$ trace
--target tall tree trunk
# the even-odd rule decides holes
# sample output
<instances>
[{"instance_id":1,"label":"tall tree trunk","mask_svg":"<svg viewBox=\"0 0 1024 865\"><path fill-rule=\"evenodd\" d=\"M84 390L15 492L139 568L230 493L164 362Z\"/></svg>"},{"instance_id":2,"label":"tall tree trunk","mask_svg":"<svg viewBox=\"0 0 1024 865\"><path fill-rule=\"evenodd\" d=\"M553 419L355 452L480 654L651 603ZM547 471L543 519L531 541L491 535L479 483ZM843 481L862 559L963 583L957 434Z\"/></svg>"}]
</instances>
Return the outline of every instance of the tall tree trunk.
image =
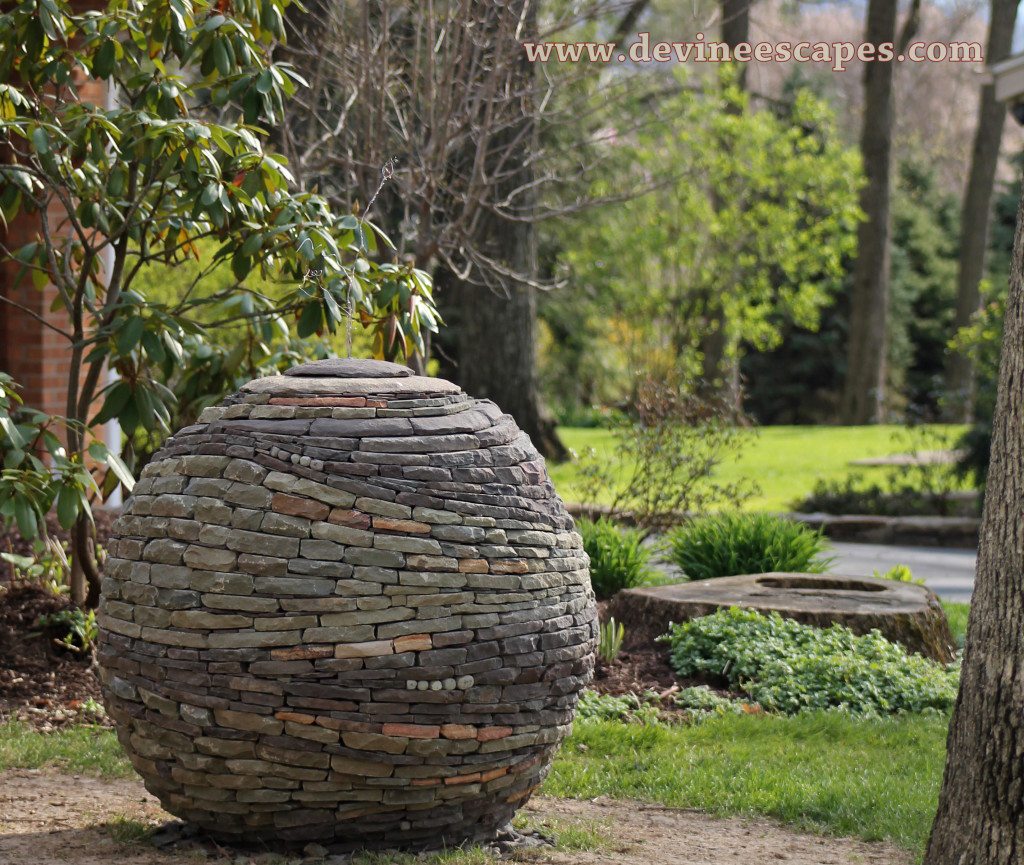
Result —
<instances>
[{"instance_id":1,"label":"tall tree trunk","mask_svg":"<svg viewBox=\"0 0 1024 865\"><path fill-rule=\"evenodd\" d=\"M538 449L547 459L564 460L569 454L557 435L554 422L546 415L540 396L536 360L537 303L534 287L524 281L537 278L537 226L528 218L536 200L532 190L534 174L528 151L537 147L537 123L529 107L523 112L522 127L505 130L491 139L491 151L500 158L518 141L530 142L525 153L515 156L519 169L500 181L495 201L514 194L521 219L506 219L492 210L477 220L473 246L499 265L501 272L489 272L482 285L479 270L464 281L445 268L437 274L439 305L449 327L440 335L455 363L445 368L465 391L474 397L489 398L514 418L521 429L528 433ZM520 0L503 5L488 1L481 4L481 16L513 15L524 20L522 39L529 39L536 28L536 1ZM524 52L519 52L518 69L519 92L529 94L535 73ZM488 32L485 19L481 34Z\"/></svg>"},{"instance_id":2,"label":"tall tree trunk","mask_svg":"<svg viewBox=\"0 0 1024 865\"><path fill-rule=\"evenodd\" d=\"M972 600L959 693L949 733L946 765L939 805L925 857L925 865L1018 865L1024 861L1024 648L1024 468L1024 220L1024 198L1018 214L1005 323L990 467L984 508L976 583Z\"/></svg>"},{"instance_id":3,"label":"tall tree trunk","mask_svg":"<svg viewBox=\"0 0 1024 865\"><path fill-rule=\"evenodd\" d=\"M983 280L989 236L992 196L1006 114L1006 106L996 101L994 83L987 83L982 88L970 170L962 208L957 300L954 324L955 330L968 326L980 303L979 284ZM974 371L970 358L958 351L949 354L946 378L947 418L953 421L969 421L973 415ZM1018 9L1018 0L992 0L986 58L989 64L996 63L1010 55Z\"/></svg>"},{"instance_id":4,"label":"tall tree trunk","mask_svg":"<svg viewBox=\"0 0 1024 865\"><path fill-rule=\"evenodd\" d=\"M702 375L706 392L719 396L738 413L741 408L739 361L735 346L731 345L724 311L714 298L709 298L706 312L707 324L705 336L701 339ZM721 0L720 9L721 19L721 40L733 49L739 44L749 42L751 0ZM738 86L745 91L747 84L747 64L739 64Z\"/></svg>"},{"instance_id":5,"label":"tall tree trunk","mask_svg":"<svg viewBox=\"0 0 1024 865\"><path fill-rule=\"evenodd\" d=\"M893 81L895 66L893 62L870 62L864 64L864 102L861 143L866 183L861 192L860 203L867 219L858 228L858 250L853 275L847 369L842 408L843 421L854 424L879 422L882 418L885 398L886 363L890 284L890 222L893 110ZM896 42L897 0L868 0L865 42L877 45Z\"/></svg>"},{"instance_id":6,"label":"tall tree trunk","mask_svg":"<svg viewBox=\"0 0 1024 865\"><path fill-rule=\"evenodd\" d=\"M535 357L536 333L536 290L524 285L508 285L506 297L478 285L455 279L448 271L438 277L439 300L449 325L450 347L455 350L457 364L451 372L462 388L474 397L491 399L505 412L512 415L521 429L528 433L539 451L550 459L565 459L567 452L556 433L554 424L544 412L539 395ZM502 231L502 245L507 256L533 255L535 250L534 232L528 224L517 224L516 229L506 226Z\"/></svg>"},{"instance_id":7,"label":"tall tree trunk","mask_svg":"<svg viewBox=\"0 0 1024 865\"><path fill-rule=\"evenodd\" d=\"M721 40L733 50L739 44L749 42L750 24L750 12L751 0L721 0ZM746 89L747 83L747 64L739 64L739 84L742 89Z\"/></svg>"}]
</instances>

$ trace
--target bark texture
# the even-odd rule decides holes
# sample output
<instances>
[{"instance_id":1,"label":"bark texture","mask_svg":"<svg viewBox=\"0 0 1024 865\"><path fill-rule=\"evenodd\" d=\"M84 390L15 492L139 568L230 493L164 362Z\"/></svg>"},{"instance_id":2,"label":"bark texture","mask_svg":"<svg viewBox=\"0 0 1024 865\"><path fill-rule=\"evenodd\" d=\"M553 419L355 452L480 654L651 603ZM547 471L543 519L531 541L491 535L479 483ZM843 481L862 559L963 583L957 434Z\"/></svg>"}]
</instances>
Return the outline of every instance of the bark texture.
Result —
<instances>
[{"instance_id":1,"label":"bark texture","mask_svg":"<svg viewBox=\"0 0 1024 865\"><path fill-rule=\"evenodd\" d=\"M483 286L457 279L449 270L438 275L440 307L449 325L447 349L455 354L455 365L445 368L467 393L479 399L491 399L504 411L513 416L521 429L528 433L537 449L548 459L564 459L567 454L555 431L555 424L546 414L540 400L535 356L536 336L536 298L532 287L516 284L508 285L506 294L495 293ZM506 227L499 234L503 254L515 257L535 254L535 237L532 225L522 223Z\"/></svg>"},{"instance_id":2,"label":"bark texture","mask_svg":"<svg viewBox=\"0 0 1024 865\"><path fill-rule=\"evenodd\" d=\"M993 433L992 454L984 508L977 574L969 619L960 691L950 726L945 772L937 814L925 858L926 865L1019 865L1024 859L1024 518L1024 274L1024 205L1018 212Z\"/></svg>"},{"instance_id":3,"label":"bark texture","mask_svg":"<svg viewBox=\"0 0 1024 865\"><path fill-rule=\"evenodd\" d=\"M984 274L989 235L993 190L1006 114L1006 106L996 101L994 82L982 87L970 169L961 213L961 246L959 262L957 302L954 324L956 330L968 326L972 316L980 307L979 286ZM949 358L946 378L947 414L949 420L967 422L973 416L974 370L970 358L959 352L951 352ZM1007 57L1011 51L1019 0L992 0L986 57L990 65Z\"/></svg>"},{"instance_id":4,"label":"bark texture","mask_svg":"<svg viewBox=\"0 0 1024 865\"><path fill-rule=\"evenodd\" d=\"M851 424L874 423L882 419L885 395L888 313L890 289L890 228L894 63L890 62L864 63L864 113L860 144L866 180L860 196L860 205L867 218L859 227L857 256L853 274L847 372L842 405L843 420ZM893 0L869 0L864 41L875 45L895 42L898 4Z\"/></svg>"},{"instance_id":5,"label":"bark texture","mask_svg":"<svg viewBox=\"0 0 1024 865\"><path fill-rule=\"evenodd\" d=\"M701 340L702 376L706 393L710 396L717 395L738 413L741 408L739 358L736 353L736 346L731 344L724 312L715 297L708 297L705 315L707 320L706 336ZM721 41L734 49L739 44L749 42L750 22L750 0L721 0L720 8L721 20ZM739 72L738 85L744 90L747 86L747 64L738 64Z\"/></svg>"},{"instance_id":6,"label":"bark texture","mask_svg":"<svg viewBox=\"0 0 1024 865\"><path fill-rule=\"evenodd\" d=\"M444 266L437 273L440 306L449 328L442 336L448 361L441 368L471 396L491 400L512 416L546 458L560 460L569 456L541 402L536 362L537 290L528 282L537 276L537 230L532 218L536 195L529 191L535 186L531 154L537 152L537 120L531 105L524 105L522 126L502 131L491 150L498 158L506 159L513 142L525 143L517 172L502 177L495 198L514 198L522 218L511 219L490 208L476 219L472 243L485 257L496 264L485 277L478 268L470 270L463 279ZM524 21L523 40L536 29L536 3L531 0L518 0L504 7L489 2L480 4L481 13L491 25L483 28L483 34L502 32L491 20L498 15L512 15ZM521 51L518 72L521 90L527 100L535 70ZM484 173L493 173L485 163Z\"/></svg>"}]
</instances>

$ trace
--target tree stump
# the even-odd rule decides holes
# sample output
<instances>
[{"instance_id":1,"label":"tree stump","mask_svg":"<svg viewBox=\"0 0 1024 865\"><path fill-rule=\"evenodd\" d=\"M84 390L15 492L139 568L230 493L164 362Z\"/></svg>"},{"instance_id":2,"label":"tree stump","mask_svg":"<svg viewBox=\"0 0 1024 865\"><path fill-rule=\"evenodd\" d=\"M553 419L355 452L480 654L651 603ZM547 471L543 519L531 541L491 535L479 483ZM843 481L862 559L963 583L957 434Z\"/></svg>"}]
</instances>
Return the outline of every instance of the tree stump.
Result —
<instances>
[{"instance_id":1,"label":"tree stump","mask_svg":"<svg viewBox=\"0 0 1024 865\"><path fill-rule=\"evenodd\" d=\"M706 615L734 606L765 613L776 612L784 617L819 627L841 624L860 635L876 629L889 639L905 646L909 650L944 663L954 660L956 649L945 613L936 595L923 586L875 578L796 573L768 573L728 577L620 591L609 603L608 614L626 626L628 643L649 642L668 631L669 625Z\"/></svg>"}]
</instances>

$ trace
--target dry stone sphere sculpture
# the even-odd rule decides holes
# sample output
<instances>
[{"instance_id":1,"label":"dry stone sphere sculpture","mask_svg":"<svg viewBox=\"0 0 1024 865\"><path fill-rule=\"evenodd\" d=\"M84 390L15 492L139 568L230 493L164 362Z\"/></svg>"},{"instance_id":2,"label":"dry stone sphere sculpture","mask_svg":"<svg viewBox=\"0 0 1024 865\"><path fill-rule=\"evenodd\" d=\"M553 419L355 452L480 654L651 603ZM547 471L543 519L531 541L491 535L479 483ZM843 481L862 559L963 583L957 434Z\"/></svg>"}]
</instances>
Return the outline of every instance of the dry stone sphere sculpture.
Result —
<instances>
[{"instance_id":1,"label":"dry stone sphere sculpture","mask_svg":"<svg viewBox=\"0 0 1024 865\"><path fill-rule=\"evenodd\" d=\"M542 780L558 743L568 731L579 692L591 677L597 613L580 539L528 438L492 402L473 399L445 380L416 376L406 367L382 362L333 360L310 363L251 383L172 437L146 468L115 527L103 580L100 663L106 704L134 767L168 811L219 836L259 842L320 841L342 847L424 847L486 837L504 825Z\"/></svg>"}]
</instances>

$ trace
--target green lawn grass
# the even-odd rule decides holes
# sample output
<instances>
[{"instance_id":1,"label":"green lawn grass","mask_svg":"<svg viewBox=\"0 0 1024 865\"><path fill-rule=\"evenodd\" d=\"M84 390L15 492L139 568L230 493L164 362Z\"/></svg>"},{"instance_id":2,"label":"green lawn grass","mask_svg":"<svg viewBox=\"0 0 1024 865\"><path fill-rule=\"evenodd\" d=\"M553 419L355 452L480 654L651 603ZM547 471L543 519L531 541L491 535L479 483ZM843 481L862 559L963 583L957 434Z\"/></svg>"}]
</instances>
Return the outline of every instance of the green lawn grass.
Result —
<instances>
[{"instance_id":1,"label":"green lawn grass","mask_svg":"<svg viewBox=\"0 0 1024 865\"><path fill-rule=\"evenodd\" d=\"M967 625L968 616L970 608L970 604L950 601L941 601L943 607L946 613L953 635L959 646L963 646Z\"/></svg>"},{"instance_id":2,"label":"green lawn grass","mask_svg":"<svg viewBox=\"0 0 1024 865\"><path fill-rule=\"evenodd\" d=\"M39 733L20 723L8 722L0 725L0 770L15 768L35 769L52 766L74 773L83 773L106 778L127 777L133 775L133 770L111 729L95 726L75 726L51 733Z\"/></svg>"},{"instance_id":3,"label":"green lawn grass","mask_svg":"<svg viewBox=\"0 0 1024 865\"><path fill-rule=\"evenodd\" d=\"M797 501L810 493L818 479L841 479L851 471L850 461L906 452L905 428L893 424L856 427L800 426L776 426L742 431L744 448L737 458L729 458L718 467L715 476L724 482L754 480L762 490L746 502L745 509L781 511L790 510ZM609 460L614 456L614 434L606 429L560 427L559 433L567 447L580 454L590 447ZM567 501L574 502L580 499L577 466L571 462L549 465L549 472L560 495ZM934 427L954 435L964 431L962 426L947 425ZM861 470L884 476L884 470L872 468Z\"/></svg>"},{"instance_id":4,"label":"green lawn grass","mask_svg":"<svg viewBox=\"0 0 1024 865\"><path fill-rule=\"evenodd\" d=\"M718 814L767 815L804 829L871 840L889 840L916 852L923 848L936 808L942 773L948 719L943 716L920 716L880 719L857 719L832 713L790 717L726 716L688 727L629 725L616 722L580 723L562 748L543 790L550 795L578 798L601 796L636 799L675 807L694 808Z\"/></svg>"}]
</instances>

